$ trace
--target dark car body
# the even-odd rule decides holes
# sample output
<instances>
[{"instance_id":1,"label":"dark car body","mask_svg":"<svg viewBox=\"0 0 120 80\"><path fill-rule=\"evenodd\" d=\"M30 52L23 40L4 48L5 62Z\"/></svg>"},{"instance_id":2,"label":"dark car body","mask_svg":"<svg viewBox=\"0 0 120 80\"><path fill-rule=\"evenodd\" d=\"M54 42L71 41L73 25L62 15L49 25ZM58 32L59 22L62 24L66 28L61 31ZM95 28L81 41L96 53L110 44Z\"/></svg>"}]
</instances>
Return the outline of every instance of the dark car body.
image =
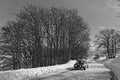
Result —
<instances>
[{"instance_id":1,"label":"dark car body","mask_svg":"<svg viewBox=\"0 0 120 80\"><path fill-rule=\"evenodd\" d=\"M74 64L74 68L76 69L83 70L87 70L85 69L89 67L88 66L85 60L79 59L75 61L78 61Z\"/></svg>"}]
</instances>

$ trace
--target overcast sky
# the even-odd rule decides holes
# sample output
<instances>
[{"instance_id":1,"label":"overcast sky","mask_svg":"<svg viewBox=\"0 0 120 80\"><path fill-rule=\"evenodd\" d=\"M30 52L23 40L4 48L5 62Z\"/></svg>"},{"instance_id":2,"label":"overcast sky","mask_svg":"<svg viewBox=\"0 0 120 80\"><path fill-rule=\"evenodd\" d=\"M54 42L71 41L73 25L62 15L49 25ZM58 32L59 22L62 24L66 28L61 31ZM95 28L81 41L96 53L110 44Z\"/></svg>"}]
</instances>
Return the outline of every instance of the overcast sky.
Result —
<instances>
[{"instance_id":1,"label":"overcast sky","mask_svg":"<svg viewBox=\"0 0 120 80\"><path fill-rule=\"evenodd\" d=\"M0 0L0 26L6 25L4 24L9 20L14 19L14 17L13 13L17 13L22 7L23 6L27 4L33 4L42 6L47 7L53 6L60 7L73 8L78 9L79 13L80 16L84 18L84 20L88 22L88 23L91 28L91 36L92 40L94 40L94 36L101 28L106 27L108 28L113 27L120 27L120 17L116 17L119 16L119 12L120 10L119 6L120 4L120 0Z\"/></svg>"}]
</instances>

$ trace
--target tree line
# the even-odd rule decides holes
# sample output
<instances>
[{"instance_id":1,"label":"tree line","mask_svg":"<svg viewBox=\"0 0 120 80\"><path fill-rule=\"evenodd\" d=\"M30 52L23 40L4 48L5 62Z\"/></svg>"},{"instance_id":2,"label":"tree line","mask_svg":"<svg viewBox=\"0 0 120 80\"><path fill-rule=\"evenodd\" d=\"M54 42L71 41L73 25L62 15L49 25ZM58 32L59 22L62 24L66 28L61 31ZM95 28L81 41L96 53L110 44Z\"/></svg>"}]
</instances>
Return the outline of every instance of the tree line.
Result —
<instances>
[{"instance_id":1,"label":"tree line","mask_svg":"<svg viewBox=\"0 0 120 80\"><path fill-rule=\"evenodd\" d=\"M63 8L54 8L56 7L46 8L39 7L32 5L27 5L22 8L18 13L14 15L16 16L15 20L9 21L6 25L1 28L0 47L1 53L1 57L0 59L3 61L1 65L1 69L4 70L12 69L29 68L33 68L41 66L45 66L58 64L62 64L72 59L85 58L87 57L87 51L89 48L89 40L90 42L89 34L90 28L89 28L87 23L83 20L83 18L78 15L78 11L73 9L74 10L71 10Z\"/></svg>"},{"instance_id":2,"label":"tree line","mask_svg":"<svg viewBox=\"0 0 120 80\"><path fill-rule=\"evenodd\" d=\"M109 29L103 29L100 31L99 32L95 37L96 37L95 43L98 45L98 50L99 48L102 52L103 53L105 54L107 58L114 58L117 56L115 55L119 53L120 45L120 31L116 29L111 29L113 28Z\"/></svg>"}]
</instances>

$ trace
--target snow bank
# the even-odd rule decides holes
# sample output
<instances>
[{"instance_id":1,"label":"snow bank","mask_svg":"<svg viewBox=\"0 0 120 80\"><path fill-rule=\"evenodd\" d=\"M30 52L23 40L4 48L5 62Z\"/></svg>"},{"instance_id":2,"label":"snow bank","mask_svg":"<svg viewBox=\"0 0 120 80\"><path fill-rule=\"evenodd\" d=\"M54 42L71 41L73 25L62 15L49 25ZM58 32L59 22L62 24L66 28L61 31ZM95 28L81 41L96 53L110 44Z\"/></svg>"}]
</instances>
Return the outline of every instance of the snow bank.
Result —
<instances>
[{"instance_id":1,"label":"snow bank","mask_svg":"<svg viewBox=\"0 0 120 80\"><path fill-rule=\"evenodd\" d=\"M77 61L69 61L69 62L65 64L52 66L42 67L27 69L22 69L10 71L1 71L0 74L0 80L24 80L26 78L30 77L39 76L45 74L51 73L59 70L65 70L67 68L73 67L73 64Z\"/></svg>"},{"instance_id":2,"label":"snow bank","mask_svg":"<svg viewBox=\"0 0 120 80\"><path fill-rule=\"evenodd\" d=\"M104 63L105 67L106 67L111 70L114 74L115 75L117 76L117 80L120 80L120 65L115 63L114 64L111 62L106 62Z\"/></svg>"},{"instance_id":3,"label":"snow bank","mask_svg":"<svg viewBox=\"0 0 120 80\"><path fill-rule=\"evenodd\" d=\"M105 58L107 57L100 57L99 60L103 60L102 61L107 59Z\"/></svg>"},{"instance_id":4,"label":"snow bank","mask_svg":"<svg viewBox=\"0 0 120 80\"><path fill-rule=\"evenodd\" d=\"M103 63L105 66L106 67L109 69L117 76L118 80L120 80L120 56L116 57L118 58L112 59Z\"/></svg>"},{"instance_id":5,"label":"snow bank","mask_svg":"<svg viewBox=\"0 0 120 80\"><path fill-rule=\"evenodd\" d=\"M115 63L120 65L120 56L116 57L116 58L111 60L110 62Z\"/></svg>"}]
</instances>

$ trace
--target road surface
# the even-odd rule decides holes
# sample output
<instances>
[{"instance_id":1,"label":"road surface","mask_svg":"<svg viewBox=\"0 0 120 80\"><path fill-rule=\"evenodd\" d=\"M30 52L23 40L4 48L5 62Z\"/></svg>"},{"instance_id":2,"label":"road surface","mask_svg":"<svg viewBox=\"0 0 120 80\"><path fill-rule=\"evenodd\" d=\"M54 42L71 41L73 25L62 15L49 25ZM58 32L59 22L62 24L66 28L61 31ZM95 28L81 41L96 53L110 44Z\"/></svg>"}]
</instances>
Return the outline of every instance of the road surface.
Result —
<instances>
[{"instance_id":1,"label":"road surface","mask_svg":"<svg viewBox=\"0 0 120 80\"><path fill-rule=\"evenodd\" d=\"M111 71L109 70L102 65L103 64L97 63L90 63L89 66L90 67L86 70L81 71L83 70L75 70L72 68L68 69L64 71L62 71L58 73L54 73L50 75L46 75L37 77L35 77L28 80L111 80L111 77L109 72Z\"/></svg>"}]
</instances>

